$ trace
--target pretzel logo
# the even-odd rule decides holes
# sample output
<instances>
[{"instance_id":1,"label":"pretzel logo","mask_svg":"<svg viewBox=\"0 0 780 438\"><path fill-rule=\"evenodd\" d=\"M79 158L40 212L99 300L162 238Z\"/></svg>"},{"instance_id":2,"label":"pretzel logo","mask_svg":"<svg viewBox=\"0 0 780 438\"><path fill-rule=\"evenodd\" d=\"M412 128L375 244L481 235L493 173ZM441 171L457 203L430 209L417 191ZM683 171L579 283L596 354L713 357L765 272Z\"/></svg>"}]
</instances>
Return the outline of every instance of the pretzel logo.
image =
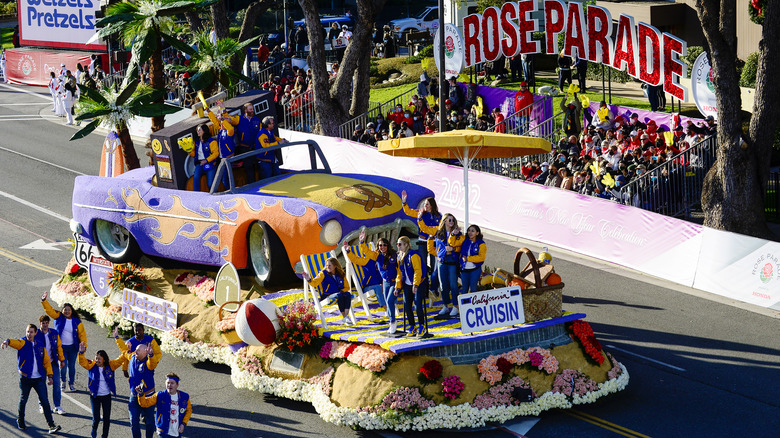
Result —
<instances>
[{"instance_id":1,"label":"pretzel logo","mask_svg":"<svg viewBox=\"0 0 780 438\"><path fill-rule=\"evenodd\" d=\"M545 313L549 307L547 302L541 302L538 301L531 303L528 307L529 312L534 315L541 315Z\"/></svg>"},{"instance_id":2,"label":"pretzel logo","mask_svg":"<svg viewBox=\"0 0 780 438\"><path fill-rule=\"evenodd\" d=\"M336 196L341 199L361 205L363 205L366 212L369 212L376 208L392 205L389 195L389 190L372 184L356 184L351 186L340 188L336 191Z\"/></svg>"}]
</instances>

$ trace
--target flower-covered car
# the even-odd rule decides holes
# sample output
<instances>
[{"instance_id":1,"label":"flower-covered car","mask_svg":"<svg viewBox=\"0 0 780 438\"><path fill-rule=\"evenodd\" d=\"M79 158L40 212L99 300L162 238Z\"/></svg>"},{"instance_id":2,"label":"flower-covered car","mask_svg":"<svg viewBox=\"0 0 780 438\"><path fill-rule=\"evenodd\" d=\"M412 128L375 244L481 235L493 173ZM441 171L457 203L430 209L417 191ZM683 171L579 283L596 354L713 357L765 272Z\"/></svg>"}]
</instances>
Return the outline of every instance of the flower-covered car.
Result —
<instances>
[{"instance_id":1,"label":"flower-covered car","mask_svg":"<svg viewBox=\"0 0 780 438\"><path fill-rule=\"evenodd\" d=\"M337 248L341 242L355 239L364 226L369 237L391 232L416 236L416 222L404 214L399 193L406 189L409 204L416 207L427 197L433 196L433 191L415 184L379 175L332 173L318 143L310 141L287 143L222 160L209 193L157 187L153 167L136 169L116 177L78 176L75 181L71 228L87 242L96 246L107 259L118 264L134 261L144 254L193 263L218 266L231 262L238 268L252 268L259 280L267 284L279 284L293 280L301 255L319 253ZM285 162L280 175L242 186L236 186L232 168L244 159L277 149L281 151ZM220 184L226 171L229 187L220 192Z\"/></svg>"}]
</instances>

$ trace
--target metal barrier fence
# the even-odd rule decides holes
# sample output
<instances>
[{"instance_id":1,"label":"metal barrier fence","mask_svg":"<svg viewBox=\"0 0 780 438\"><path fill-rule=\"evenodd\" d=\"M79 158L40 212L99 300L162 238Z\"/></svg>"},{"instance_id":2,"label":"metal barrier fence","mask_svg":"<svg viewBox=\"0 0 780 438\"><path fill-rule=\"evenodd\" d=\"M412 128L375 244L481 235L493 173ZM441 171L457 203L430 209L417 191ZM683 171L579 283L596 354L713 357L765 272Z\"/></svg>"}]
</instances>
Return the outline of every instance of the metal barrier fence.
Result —
<instances>
[{"instance_id":1,"label":"metal barrier fence","mask_svg":"<svg viewBox=\"0 0 780 438\"><path fill-rule=\"evenodd\" d=\"M716 160L717 136L710 136L683 152L675 156L634 180L619 190L620 202L626 205L630 205L665 215L675 217L690 218L692 209L700 207L702 190L704 178Z\"/></svg>"},{"instance_id":2,"label":"metal barrier fence","mask_svg":"<svg viewBox=\"0 0 780 438\"><path fill-rule=\"evenodd\" d=\"M314 96L312 88L293 98L282 108L284 128L301 132L312 133L317 121L314 106ZM282 119L282 117L277 118Z\"/></svg>"},{"instance_id":3,"label":"metal barrier fence","mask_svg":"<svg viewBox=\"0 0 780 438\"><path fill-rule=\"evenodd\" d=\"M768 222L780 222L780 173L776 172L770 172L767 183L765 199L765 216Z\"/></svg>"},{"instance_id":4,"label":"metal barrier fence","mask_svg":"<svg viewBox=\"0 0 780 438\"><path fill-rule=\"evenodd\" d=\"M399 95L388 101L383 103L373 102L369 102L369 111L352 119L339 126L339 137L346 139L350 139L355 128L359 123L365 128L368 122L376 121L376 116L380 114L385 116L389 109L394 107L399 103L405 108L411 99L411 95L416 94L416 85L408 91Z\"/></svg>"}]
</instances>

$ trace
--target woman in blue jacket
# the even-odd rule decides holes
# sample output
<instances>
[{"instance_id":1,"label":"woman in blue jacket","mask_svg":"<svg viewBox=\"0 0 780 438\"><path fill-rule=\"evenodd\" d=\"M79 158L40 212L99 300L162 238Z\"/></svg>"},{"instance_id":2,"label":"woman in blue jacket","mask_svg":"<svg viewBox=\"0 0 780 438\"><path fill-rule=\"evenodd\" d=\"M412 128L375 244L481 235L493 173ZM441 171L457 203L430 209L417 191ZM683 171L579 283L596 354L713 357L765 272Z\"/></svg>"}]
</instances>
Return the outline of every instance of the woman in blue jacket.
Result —
<instances>
[{"instance_id":1,"label":"woman in blue jacket","mask_svg":"<svg viewBox=\"0 0 780 438\"><path fill-rule=\"evenodd\" d=\"M60 372L62 389L66 389L66 373L68 378L67 383L70 392L74 392L75 368L80 343L87 344L87 336L83 325L78 315L70 303L64 303L61 312L55 310L47 300L48 296L48 291L42 295L42 305L47 315L54 320L56 330L59 332L65 360L65 367L61 368Z\"/></svg>"},{"instance_id":2,"label":"woman in blue jacket","mask_svg":"<svg viewBox=\"0 0 780 438\"><path fill-rule=\"evenodd\" d=\"M336 258L331 257L326 260L325 268L313 278L305 272L302 274L304 279L313 287L321 286L321 293L320 300L323 300L335 294L339 310L343 318L343 324L348 325L352 325L356 323L348 318L349 311L351 307L351 302L352 296L350 292L350 287L344 271L339 262Z\"/></svg>"},{"instance_id":3,"label":"woman in blue jacket","mask_svg":"<svg viewBox=\"0 0 780 438\"><path fill-rule=\"evenodd\" d=\"M417 218L419 233L417 243L417 250L420 256L429 268L427 272L431 272L431 289L435 292L438 288L438 275L435 269L435 260L434 256L428 254L428 241L433 239L433 234L435 234L442 220L442 215L439 211L435 199L431 197L425 199L420 210L413 209L407 205L407 192L403 190L401 196L404 211L408 216Z\"/></svg>"},{"instance_id":4,"label":"woman in blue jacket","mask_svg":"<svg viewBox=\"0 0 780 438\"><path fill-rule=\"evenodd\" d=\"M388 334L393 334L397 331L396 310L396 304L397 298L394 292L397 274L397 253L391 246L389 240L383 237L378 239L377 244L377 251L372 250L362 243L365 237L363 232L360 238L361 244L360 248L364 255L362 257L350 252L348 256L352 262L365 267L368 263L374 263L382 279L382 293L386 307L389 320Z\"/></svg>"},{"instance_id":5,"label":"woman in blue jacket","mask_svg":"<svg viewBox=\"0 0 780 438\"><path fill-rule=\"evenodd\" d=\"M460 256L461 254L461 281L463 288L463 293L476 292L482 269L481 269L486 257L486 247L481 230L478 226L471 224L467 230L467 236L461 247Z\"/></svg>"},{"instance_id":6,"label":"woman in blue jacket","mask_svg":"<svg viewBox=\"0 0 780 438\"><path fill-rule=\"evenodd\" d=\"M459 314L457 301L458 291L458 270L460 250L464 238L458 226L457 219L449 213L444 216L438 229L433 237L434 241L429 241L429 252L433 251L436 257L436 268L441 289L443 306L439 314L440 316L449 315L454 317Z\"/></svg>"},{"instance_id":7,"label":"woman in blue jacket","mask_svg":"<svg viewBox=\"0 0 780 438\"><path fill-rule=\"evenodd\" d=\"M403 291L404 297L404 313L410 324L410 330L406 336L414 336L418 334L422 336L427 335L427 320L424 302L428 294L428 288L427 269L424 261L418 252L411 249L411 244L409 238L405 236L400 236L397 241L398 253L398 268L396 280L396 295ZM416 308L420 326L419 333L416 333L413 303Z\"/></svg>"},{"instance_id":8,"label":"woman in blue jacket","mask_svg":"<svg viewBox=\"0 0 780 438\"><path fill-rule=\"evenodd\" d=\"M105 350L98 350L93 361L85 358L86 344L80 344L78 359L80 365L88 371L88 386L92 411L92 426L91 437L96 438L98 425L101 419L101 408L103 413L102 418L103 422L102 437L107 438L109 435L109 431L111 420L111 396L116 394L115 375L114 371L125 363L126 359L123 355L114 360L110 360Z\"/></svg>"},{"instance_id":9,"label":"woman in blue jacket","mask_svg":"<svg viewBox=\"0 0 780 438\"><path fill-rule=\"evenodd\" d=\"M197 138L195 141L195 146L189 154L195 158L195 166L193 178L193 191L201 191L201 177L205 172L207 179L207 183L209 190L216 175L216 169L220 152L217 140L212 137L210 129L207 124L201 124L196 127Z\"/></svg>"}]
</instances>

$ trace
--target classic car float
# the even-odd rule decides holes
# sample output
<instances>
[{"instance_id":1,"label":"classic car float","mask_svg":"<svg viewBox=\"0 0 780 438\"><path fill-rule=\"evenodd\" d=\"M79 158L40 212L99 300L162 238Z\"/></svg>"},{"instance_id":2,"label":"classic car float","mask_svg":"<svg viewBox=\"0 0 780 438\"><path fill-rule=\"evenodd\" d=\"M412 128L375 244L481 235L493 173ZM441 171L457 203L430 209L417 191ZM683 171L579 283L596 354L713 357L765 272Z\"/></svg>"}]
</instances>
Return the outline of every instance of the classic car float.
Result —
<instances>
[{"instance_id":1,"label":"classic car float","mask_svg":"<svg viewBox=\"0 0 780 438\"><path fill-rule=\"evenodd\" d=\"M354 240L363 226L370 238L391 231L416 237L416 222L404 214L400 197L401 190L407 190L409 205L417 206L434 192L419 185L383 176L362 174L334 174L316 141L309 141L286 143L222 160L209 193L157 187L154 166L140 168L113 178L82 176L76 177L73 195L73 219L70 227L87 242L94 245L110 262L121 263L135 261L143 254L200 264L219 266L231 261L237 268L251 268L260 282L266 285L278 285L294 280L301 254L313 254L336 249L343 240ZM282 174L242 186L234 171L243 159L279 149L283 156ZM222 176L226 171L230 187L221 186Z\"/></svg>"}]
</instances>

